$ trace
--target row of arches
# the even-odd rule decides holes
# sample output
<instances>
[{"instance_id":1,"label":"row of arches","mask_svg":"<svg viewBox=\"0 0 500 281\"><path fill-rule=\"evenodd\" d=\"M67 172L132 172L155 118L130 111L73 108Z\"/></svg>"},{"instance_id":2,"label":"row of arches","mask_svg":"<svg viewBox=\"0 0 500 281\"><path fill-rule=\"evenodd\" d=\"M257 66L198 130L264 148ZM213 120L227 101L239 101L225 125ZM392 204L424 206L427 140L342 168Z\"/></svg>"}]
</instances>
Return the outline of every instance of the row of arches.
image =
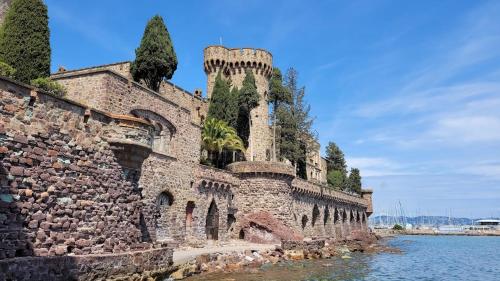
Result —
<instances>
[{"instance_id":1,"label":"row of arches","mask_svg":"<svg viewBox=\"0 0 500 281\"><path fill-rule=\"evenodd\" d=\"M323 213L322 223L324 227L331 221L334 226L348 223L353 226L360 227L366 226L366 219L367 221L366 213L362 211L345 208L339 208L335 207L333 211L333 218L330 212L330 206L325 206ZM301 229L304 231L308 225L309 221L312 229L317 228L320 221L321 212L317 204L314 205L310 214L311 220L309 220L309 214L306 212L302 214L300 221Z\"/></svg>"},{"instance_id":2,"label":"row of arches","mask_svg":"<svg viewBox=\"0 0 500 281\"><path fill-rule=\"evenodd\" d=\"M195 201L187 201L185 205L184 230L182 235L193 235L189 230L196 225L193 224L200 222L195 222L194 211L199 207L208 209L204 209L202 217L205 237L210 240L219 240L219 232L221 228L221 224L220 220L221 212L215 198L213 198L209 201L208 208L203 206L207 205L197 206ZM156 240L161 241L175 238L173 230L178 226L174 218L178 215L180 207L179 202L174 206L175 199L171 192L167 191L162 191L156 198L155 202L157 213L157 218L154 225L155 228ZM227 226L230 227L231 223L230 218L230 214L228 214Z\"/></svg>"}]
</instances>

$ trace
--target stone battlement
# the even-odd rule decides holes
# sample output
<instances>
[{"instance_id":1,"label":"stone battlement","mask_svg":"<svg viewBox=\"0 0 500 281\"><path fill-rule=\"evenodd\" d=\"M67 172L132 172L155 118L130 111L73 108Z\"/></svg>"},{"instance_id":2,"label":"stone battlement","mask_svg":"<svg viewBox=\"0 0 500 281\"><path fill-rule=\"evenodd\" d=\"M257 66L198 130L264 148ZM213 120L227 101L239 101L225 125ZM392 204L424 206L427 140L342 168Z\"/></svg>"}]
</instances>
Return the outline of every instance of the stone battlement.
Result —
<instances>
[{"instance_id":1,"label":"stone battlement","mask_svg":"<svg viewBox=\"0 0 500 281\"><path fill-rule=\"evenodd\" d=\"M204 49L204 67L207 74L219 71L219 69L223 69L225 71L231 71L234 75L237 71L241 73L242 69L248 68L250 69L254 69L257 74L263 75L269 77L272 72L272 54L266 50L251 48L227 48L223 46L209 46Z\"/></svg>"}]
</instances>

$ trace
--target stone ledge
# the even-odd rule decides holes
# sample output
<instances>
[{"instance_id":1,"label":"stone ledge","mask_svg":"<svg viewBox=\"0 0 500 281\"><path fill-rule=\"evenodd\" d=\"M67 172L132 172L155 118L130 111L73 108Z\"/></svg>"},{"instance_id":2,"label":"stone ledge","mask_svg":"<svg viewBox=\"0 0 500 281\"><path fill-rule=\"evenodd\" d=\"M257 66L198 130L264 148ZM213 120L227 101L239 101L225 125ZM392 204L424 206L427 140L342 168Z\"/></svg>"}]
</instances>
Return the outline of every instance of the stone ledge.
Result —
<instances>
[{"instance_id":1,"label":"stone ledge","mask_svg":"<svg viewBox=\"0 0 500 281\"><path fill-rule=\"evenodd\" d=\"M20 257L8 259L0 261L0 280L91 280L144 280L148 277L155 276L162 276L166 277L167 273L173 268L173 251L171 247L157 249L137 251L115 254L102 254L63 256L39 257ZM134 279L138 275L145 278L143 279L138 278Z\"/></svg>"},{"instance_id":2,"label":"stone ledge","mask_svg":"<svg viewBox=\"0 0 500 281\"><path fill-rule=\"evenodd\" d=\"M293 178L295 177L295 172L293 167L289 165L283 163L277 162L251 161L246 161L244 162L239 162L233 163L227 166L228 170L234 173L241 174L271 174L282 175Z\"/></svg>"}]
</instances>

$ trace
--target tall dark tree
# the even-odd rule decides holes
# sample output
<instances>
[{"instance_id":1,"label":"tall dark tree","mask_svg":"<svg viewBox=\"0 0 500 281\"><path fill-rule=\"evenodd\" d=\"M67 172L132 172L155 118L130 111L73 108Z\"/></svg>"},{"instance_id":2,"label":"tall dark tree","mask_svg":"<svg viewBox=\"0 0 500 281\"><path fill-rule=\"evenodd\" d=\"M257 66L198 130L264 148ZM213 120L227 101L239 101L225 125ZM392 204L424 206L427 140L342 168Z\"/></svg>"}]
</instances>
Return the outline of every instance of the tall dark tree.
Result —
<instances>
[{"instance_id":1,"label":"tall dark tree","mask_svg":"<svg viewBox=\"0 0 500 281\"><path fill-rule=\"evenodd\" d=\"M255 82L255 78L251 70L247 68L246 75L242 84L242 87L239 92L238 99L239 108L237 122L237 127L238 135L243 141L246 147L248 147L249 141L251 116L250 115L252 109L256 108L259 104L260 99Z\"/></svg>"},{"instance_id":2,"label":"tall dark tree","mask_svg":"<svg viewBox=\"0 0 500 281\"><path fill-rule=\"evenodd\" d=\"M326 152L327 168L328 171L334 170L339 171L345 176L347 176L347 167L343 152L342 151L334 142L329 142L326 148Z\"/></svg>"},{"instance_id":3,"label":"tall dark tree","mask_svg":"<svg viewBox=\"0 0 500 281\"><path fill-rule=\"evenodd\" d=\"M310 117L310 106L304 101L305 93L304 87L299 88L297 83L298 79L298 73L291 67L287 72L285 78L285 86L290 94L290 100L278 107L277 116L277 123L281 128L281 132L279 142L281 158L285 158L292 162L296 167L298 176L306 177L305 171L306 159L306 155L314 148L313 144L316 137L312 130L313 118Z\"/></svg>"},{"instance_id":4,"label":"tall dark tree","mask_svg":"<svg viewBox=\"0 0 500 281\"><path fill-rule=\"evenodd\" d=\"M230 87L229 82L222 78L220 70L215 79L213 90L211 94L210 102L207 117L210 118L214 118L218 120L222 120L228 122L226 114L226 110L228 106L228 100L230 93Z\"/></svg>"},{"instance_id":5,"label":"tall dark tree","mask_svg":"<svg viewBox=\"0 0 500 281\"><path fill-rule=\"evenodd\" d=\"M169 33L161 16L157 15L148 21L140 45L136 50L136 59L131 65L131 73L135 81L144 81L149 88L155 91L158 91L162 81L165 79L171 79L177 67L177 59Z\"/></svg>"},{"instance_id":6,"label":"tall dark tree","mask_svg":"<svg viewBox=\"0 0 500 281\"><path fill-rule=\"evenodd\" d=\"M361 177L359 169L355 168L351 168L349 176L347 180L346 189L348 191L353 192L359 194L361 193L362 186L361 181Z\"/></svg>"},{"instance_id":7,"label":"tall dark tree","mask_svg":"<svg viewBox=\"0 0 500 281\"><path fill-rule=\"evenodd\" d=\"M276 146L277 148L276 140L276 136L277 116L278 107L283 103L290 103L292 99L290 92L283 84L283 80L281 72L278 68L274 68L270 83L269 102L272 106L273 128L273 160L276 161L277 157Z\"/></svg>"},{"instance_id":8,"label":"tall dark tree","mask_svg":"<svg viewBox=\"0 0 500 281\"><path fill-rule=\"evenodd\" d=\"M51 54L50 41L50 33L48 25L48 19L47 8L42 0L14 0L6 14L5 19L0 30L0 60L16 69L15 78L23 82L28 83L34 79L42 77L48 77L50 74L50 58Z\"/></svg>"},{"instance_id":9,"label":"tall dark tree","mask_svg":"<svg viewBox=\"0 0 500 281\"><path fill-rule=\"evenodd\" d=\"M238 102L239 100L239 90L235 85L231 90L229 94L228 102L228 106L226 110L227 121L229 125L233 127L233 128L237 128L238 124L237 123L239 108Z\"/></svg>"}]
</instances>

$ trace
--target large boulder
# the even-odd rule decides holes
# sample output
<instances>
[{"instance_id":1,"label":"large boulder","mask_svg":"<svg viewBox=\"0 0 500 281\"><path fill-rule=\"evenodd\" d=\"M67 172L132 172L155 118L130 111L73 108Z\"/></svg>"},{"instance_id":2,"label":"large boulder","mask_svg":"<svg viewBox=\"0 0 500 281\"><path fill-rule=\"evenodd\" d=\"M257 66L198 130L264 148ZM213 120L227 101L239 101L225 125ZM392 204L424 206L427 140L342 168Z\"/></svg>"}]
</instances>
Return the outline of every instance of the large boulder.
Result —
<instances>
[{"instance_id":1,"label":"large boulder","mask_svg":"<svg viewBox=\"0 0 500 281\"><path fill-rule=\"evenodd\" d=\"M240 223L240 238L250 242L259 243L279 243L283 240L290 240L301 241L304 237L291 228L285 225L271 214L264 211L257 211L244 216Z\"/></svg>"}]
</instances>

